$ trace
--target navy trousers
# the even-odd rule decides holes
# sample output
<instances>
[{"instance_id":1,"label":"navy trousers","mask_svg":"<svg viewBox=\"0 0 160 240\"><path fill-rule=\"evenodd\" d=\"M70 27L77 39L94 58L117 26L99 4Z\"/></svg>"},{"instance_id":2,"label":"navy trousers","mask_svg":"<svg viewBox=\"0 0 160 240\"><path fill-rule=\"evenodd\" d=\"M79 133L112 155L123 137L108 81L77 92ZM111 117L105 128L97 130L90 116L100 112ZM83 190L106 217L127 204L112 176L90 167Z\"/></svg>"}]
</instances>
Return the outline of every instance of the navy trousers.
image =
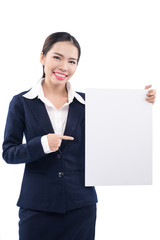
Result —
<instances>
[{"instance_id":1,"label":"navy trousers","mask_svg":"<svg viewBox=\"0 0 160 240\"><path fill-rule=\"evenodd\" d=\"M97 210L96 203L92 205L72 210L65 213L61 213L45 212L21 208L19 210L19 240L95 240L95 232L96 216Z\"/></svg>"}]
</instances>

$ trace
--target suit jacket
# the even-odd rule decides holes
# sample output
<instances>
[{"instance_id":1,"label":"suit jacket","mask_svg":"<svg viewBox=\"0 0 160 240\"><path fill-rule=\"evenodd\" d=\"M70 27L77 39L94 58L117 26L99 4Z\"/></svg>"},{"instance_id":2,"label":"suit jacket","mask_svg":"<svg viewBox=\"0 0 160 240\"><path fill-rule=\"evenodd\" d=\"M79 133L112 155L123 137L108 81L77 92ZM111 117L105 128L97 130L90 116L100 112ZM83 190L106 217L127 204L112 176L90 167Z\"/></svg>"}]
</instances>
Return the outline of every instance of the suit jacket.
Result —
<instances>
[{"instance_id":1,"label":"suit jacket","mask_svg":"<svg viewBox=\"0 0 160 240\"><path fill-rule=\"evenodd\" d=\"M6 162L12 164L16 164L25 163L25 166L23 178L20 194L17 205L24 208L53 212L58 212L63 213L69 210L93 204L97 202L97 195L94 187L85 187L85 121L85 106L79 102L75 97L72 103L70 103L67 121L64 135L75 137L73 141L62 140L61 146L58 151L48 154L44 153L41 143L41 137L46 134L50 133L54 133L54 131L44 104L39 98L30 99L24 98L22 95L27 92L23 92L13 97L13 98L10 104L6 123L3 146L3 157ZM25 135L26 143L22 144L23 135ZM85 99L84 93L78 93Z\"/></svg>"}]
</instances>

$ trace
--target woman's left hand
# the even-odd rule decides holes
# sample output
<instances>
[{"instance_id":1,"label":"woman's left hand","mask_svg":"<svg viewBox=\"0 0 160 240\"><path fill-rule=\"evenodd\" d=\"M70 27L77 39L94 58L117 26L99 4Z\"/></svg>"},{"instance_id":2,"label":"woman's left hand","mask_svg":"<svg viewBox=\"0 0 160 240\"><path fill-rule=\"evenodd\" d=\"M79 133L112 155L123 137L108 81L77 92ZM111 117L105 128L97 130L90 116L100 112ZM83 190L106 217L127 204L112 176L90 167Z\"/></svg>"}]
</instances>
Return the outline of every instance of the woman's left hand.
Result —
<instances>
[{"instance_id":1,"label":"woman's left hand","mask_svg":"<svg viewBox=\"0 0 160 240\"><path fill-rule=\"evenodd\" d=\"M145 100L153 104L155 102L156 94L156 90L155 89L151 89L147 91L149 92L145 95L147 96ZM152 87L152 85L149 85L145 86L145 89L148 89Z\"/></svg>"}]
</instances>

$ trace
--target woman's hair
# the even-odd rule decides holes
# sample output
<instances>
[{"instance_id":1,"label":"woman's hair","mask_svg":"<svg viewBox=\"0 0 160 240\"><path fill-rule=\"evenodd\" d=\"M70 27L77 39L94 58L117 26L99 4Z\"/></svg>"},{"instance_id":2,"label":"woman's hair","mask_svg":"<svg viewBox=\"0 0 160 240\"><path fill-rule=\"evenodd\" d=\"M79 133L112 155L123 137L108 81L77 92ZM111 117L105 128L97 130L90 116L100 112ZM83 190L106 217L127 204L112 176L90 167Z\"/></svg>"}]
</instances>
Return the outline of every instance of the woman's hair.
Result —
<instances>
[{"instance_id":1,"label":"woman's hair","mask_svg":"<svg viewBox=\"0 0 160 240\"><path fill-rule=\"evenodd\" d=\"M79 61L81 53L81 49L79 44L78 42L73 36L66 32L56 32L51 34L46 38L46 39L43 46L42 51L44 56L46 55L48 51L52 48L53 45L57 42L67 41L73 43L74 46L77 47L78 51L78 55L77 64ZM43 77L42 75L43 79L45 77L44 66L43 67Z\"/></svg>"}]
</instances>

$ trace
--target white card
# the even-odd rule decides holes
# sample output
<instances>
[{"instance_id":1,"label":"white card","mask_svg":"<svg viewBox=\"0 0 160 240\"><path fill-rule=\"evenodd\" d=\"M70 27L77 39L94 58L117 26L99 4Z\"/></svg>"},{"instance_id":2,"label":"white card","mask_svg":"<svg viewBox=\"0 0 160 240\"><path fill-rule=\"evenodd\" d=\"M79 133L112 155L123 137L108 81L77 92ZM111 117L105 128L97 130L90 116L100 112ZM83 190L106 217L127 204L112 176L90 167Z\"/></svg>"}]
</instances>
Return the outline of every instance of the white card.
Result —
<instances>
[{"instance_id":1,"label":"white card","mask_svg":"<svg viewBox=\"0 0 160 240\"><path fill-rule=\"evenodd\" d=\"M85 147L85 186L123 185L148 185L152 184L152 104L145 101L147 90L120 90L94 89L88 88L86 91L86 118L85 120L86 124Z\"/></svg>"}]
</instances>

